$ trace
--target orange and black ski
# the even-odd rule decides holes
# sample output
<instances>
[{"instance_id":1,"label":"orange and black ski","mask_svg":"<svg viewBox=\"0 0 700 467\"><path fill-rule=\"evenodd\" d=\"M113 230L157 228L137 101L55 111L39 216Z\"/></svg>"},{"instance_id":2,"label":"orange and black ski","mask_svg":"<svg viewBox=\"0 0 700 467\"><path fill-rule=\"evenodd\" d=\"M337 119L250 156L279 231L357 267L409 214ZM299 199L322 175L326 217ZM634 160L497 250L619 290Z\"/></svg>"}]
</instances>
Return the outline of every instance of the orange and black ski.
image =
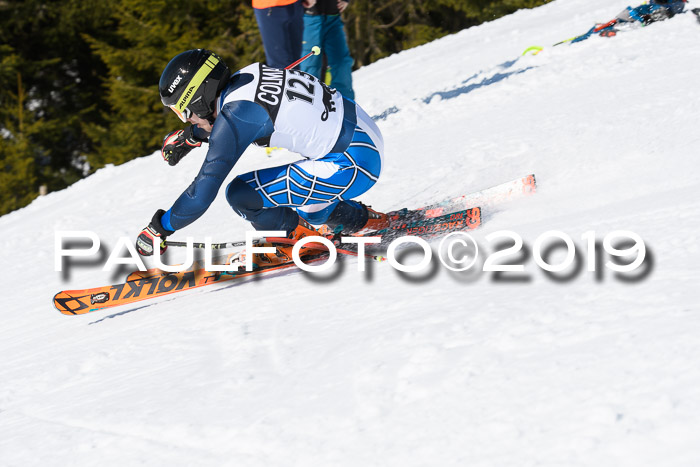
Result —
<instances>
[{"instance_id":1,"label":"orange and black ski","mask_svg":"<svg viewBox=\"0 0 700 467\"><path fill-rule=\"evenodd\" d=\"M244 278L272 271L280 270L296 266L291 260L284 263L268 266L262 266L252 271L245 271L235 270L224 272L210 272L201 267L196 269L192 268L186 271L175 273L169 273L158 270L153 270L142 273L134 273L131 280L120 284L77 290L68 290L59 292L54 296L53 303L57 310L66 315L79 315L107 308L130 304L141 301L231 280ZM304 257L305 263L321 260L328 256L327 252L320 252L316 254ZM143 273L142 277L136 276Z\"/></svg>"},{"instance_id":2,"label":"orange and black ski","mask_svg":"<svg viewBox=\"0 0 700 467\"><path fill-rule=\"evenodd\" d=\"M518 199L535 193L537 188L536 183L536 179L534 174L528 174L528 175L476 192L451 198L413 210L413 211L422 213L427 218L439 216L467 208L479 207L484 208L489 208L493 206Z\"/></svg>"},{"instance_id":3,"label":"orange and black ski","mask_svg":"<svg viewBox=\"0 0 700 467\"><path fill-rule=\"evenodd\" d=\"M62 313L68 315L79 315L106 308L124 305L221 282L248 277L296 266L292 260L283 263L259 267L253 271L235 270L224 272L208 272L202 263L196 263L185 272L171 273L156 269L131 273L125 283L85 289L61 291L54 296L53 305ZM403 236L415 236L423 238L433 238L457 231L468 231L478 228L484 220L481 206L490 206L536 192L535 175L529 175L494 187L471 194L449 199L442 202L411 210L405 209L389 213L390 222L388 227L380 231L370 233L365 236L382 236L382 242L378 247L386 247L393 239ZM319 248L303 257L305 263L323 260L328 257L328 252ZM213 264L225 264L229 262L226 255L214 259ZM337 252L354 255L351 245ZM329 235L336 245L346 247L339 243L340 238ZM266 239L291 244L289 239ZM228 248L232 244L222 244L221 248ZM383 259L377 256L366 255L374 259Z\"/></svg>"},{"instance_id":4,"label":"orange and black ski","mask_svg":"<svg viewBox=\"0 0 700 467\"><path fill-rule=\"evenodd\" d=\"M272 271L296 266L292 260L283 263L267 266L263 265L252 271L238 270L232 267L233 271L221 272L210 272L205 270L202 264L198 262L186 271L171 273L158 269L151 269L147 271L137 271L130 274L125 283L79 290L68 290L57 293L53 300L54 306L62 313L68 315L79 315L99 310L133 303L221 282L239 279ZM389 228L383 231L373 233L387 240L401 236L409 235L428 238L459 230L473 230L481 224L481 209L476 207L432 218L409 219L398 216L392 218ZM317 249L303 256L304 263L322 260L328 257L328 252ZM358 254L348 249L338 250L346 254ZM281 242L283 241L294 242L286 239L273 239ZM226 257L220 256L214 262L220 261ZM367 255L375 259L383 258Z\"/></svg>"}]
</instances>

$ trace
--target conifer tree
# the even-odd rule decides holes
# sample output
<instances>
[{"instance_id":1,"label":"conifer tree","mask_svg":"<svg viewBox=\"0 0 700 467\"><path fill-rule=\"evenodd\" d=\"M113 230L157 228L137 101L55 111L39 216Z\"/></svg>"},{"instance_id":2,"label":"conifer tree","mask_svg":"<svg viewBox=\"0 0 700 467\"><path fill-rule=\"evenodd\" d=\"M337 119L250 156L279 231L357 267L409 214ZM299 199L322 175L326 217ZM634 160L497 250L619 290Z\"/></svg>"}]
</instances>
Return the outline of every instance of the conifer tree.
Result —
<instances>
[{"instance_id":1,"label":"conifer tree","mask_svg":"<svg viewBox=\"0 0 700 467\"><path fill-rule=\"evenodd\" d=\"M349 47L357 68L368 64L402 50L420 45L483 22L492 20L515 11L520 8L531 8L546 3L552 0L387 0L380 2L372 0L352 0L344 15Z\"/></svg>"},{"instance_id":2,"label":"conifer tree","mask_svg":"<svg viewBox=\"0 0 700 467\"><path fill-rule=\"evenodd\" d=\"M36 125L29 122L25 115L24 108L26 97L21 75L12 65L17 63L16 56L5 56L0 68L0 82L5 90L2 96L3 108L10 111L4 113L4 119L2 123L2 136L0 140L0 188L0 212L8 212L26 205L36 196L37 184L36 154L37 148L31 144L29 137ZM16 93L9 91L8 75L15 71L17 80ZM5 46L5 51L10 48Z\"/></svg>"},{"instance_id":3,"label":"conifer tree","mask_svg":"<svg viewBox=\"0 0 700 467\"><path fill-rule=\"evenodd\" d=\"M4 174L3 183L0 187L0 199L14 201L1 203L0 214L22 206L36 196L39 185L45 185L51 190L62 189L85 175L83 168L85 154L91 150L90 142L82 129L85 122L99 120L100 82L97 76L101 68L91 55L90 49L80 35L81 31L102 31L105 27L103 11L109 8L109 0L102 2L82 2L75 0L56 2L27 0L0 2L0 104L5 111L0 119L0 157L7 170L14 170L14 175ZM10 183L8 177L26 177L23 183Z\"/></svg>"},{"instance_id":4,"label":"conifer tree","mask_svg":"<svg viewBox=\"0 0 700 467\"><path fill-rule=\"evenodd\" d=\"M113 17L118 22L116 42L87 38L96 53L106 64L109 70L105 83L109 105L104 114L106 123L91 125L88 132L99 149L88 157L93 168L109 163L120 163L159 149L165 134L183 125L172 112L163 107L158 92L160 74L171 58L183 51L196 48L205 48L218 52L232 69L254 57L257 49L262 50L257 31L249 29L254 23L252 9L242 1L217 2L193 1L159 1L121 0L119 9Z\"/></svg>"},{"instance_id":5,"label":"conifer tree","mask_svg":"<svg viewBox=\"0 0 700 467\"><path fill-rule=\"evenodd\" d=\"M262 42L249 0L156 0L145 2L138 0L62 0L1 0L0 5L0 106L4 110L0 120L0 215L27 204L36 194L40 185L47 185L50 191L60 189L108 163L118 164L159 150L165 134L184 125L159 102L158 87L160 74L169 60L180 52L194 48L207 48L220 54L233 71L255 61L264 61ZM357 68L389 55L517 10L541 5L548 0L353 0L344 14L349 45Z\"/></svg>"}]
</instances>

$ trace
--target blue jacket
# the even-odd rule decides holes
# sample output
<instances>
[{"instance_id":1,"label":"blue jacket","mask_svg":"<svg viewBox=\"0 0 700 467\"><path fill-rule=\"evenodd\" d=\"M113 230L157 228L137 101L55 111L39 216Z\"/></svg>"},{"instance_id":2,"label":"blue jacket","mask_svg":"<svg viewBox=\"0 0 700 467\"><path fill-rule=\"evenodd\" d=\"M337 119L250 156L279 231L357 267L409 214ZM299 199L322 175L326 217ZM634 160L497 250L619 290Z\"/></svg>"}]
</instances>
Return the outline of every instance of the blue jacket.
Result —
<instances>
[{"instance_id":1,"label":"blue jacket","mask_svg":"<svg viewBox=\"0 0 700 467\"><path fill-rule=\"evenodd\" d=\"M258 139L268 137L272 134L274 128L270 117L262 107L252 102L236 101L225 105L216 119L209 137L209 148L199 172L193 181L161 219L162 227L173 231L181 229L201 217L215 199L222 184L247 147ZM246 83L240 79L240 73L232 77L228 87L220 94L222 99L230 92ZM195 135L201 138L201 130L195 128Z\"/></svg>"},{"instance_id":2,"label":"blue jacket","mask_svg":"<svg viewBox=\"0 0 700 467\"><path fill-rule=\"evenodd\" d=\"M209 148L199 172L189 187L185 190L161 219L162 227L171 231L182 229L201 217L215 199L222 184L247 147L256 142L268 141L274 130L273 122L268 113L263 107L253 102L245 101L235 101L224 104L216 119L209 137ZM237 73L232 76L228 86L218 98L219 107L229 93L250 82L249 75ZM340 152L344 151L349 143L352 135L350 128L354 130L355 124L346 119L343 124L343 128L336 144ZM352 113L350 106L356 105L345 98L344 108L347 114ZM195 136L205 140L206 133L195 127Z\"/></svg>"}]
</instances>

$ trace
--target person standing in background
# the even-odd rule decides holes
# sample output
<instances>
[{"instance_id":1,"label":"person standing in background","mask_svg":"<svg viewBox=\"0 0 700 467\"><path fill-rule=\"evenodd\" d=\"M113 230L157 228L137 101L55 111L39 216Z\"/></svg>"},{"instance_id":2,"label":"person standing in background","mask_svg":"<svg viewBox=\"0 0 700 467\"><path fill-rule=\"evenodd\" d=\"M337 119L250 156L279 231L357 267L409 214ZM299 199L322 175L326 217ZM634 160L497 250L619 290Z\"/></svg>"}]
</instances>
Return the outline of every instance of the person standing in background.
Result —
<instances>
[{"instance_id":1,"label":"person standing in background","mask_svg":"<svg viewBox=\"0 0 700 467\"><path fill-rule=\"evenodd\" d=\"M253 0L252 4L263 42L267 66L283 69L301 56L301 46L304 26L303 13L305 8L311 8L317 0Z\"/></svg>"},{"instance_id":2,"label":"person standing in background","mask_svg":"<svg viewBox=\"0 0 700 467\"><path fill-rule=\"evenodd\" d=\"M354 61L351 56L348 47L342 19L340 14L347 8L349 2L342 0L317 0L314 5L305 8L303 19L304 26L303 33L303 45L301 55L305 55L310 52L312 47L316 45L320 46L326 57L331 74L330 86L336 89L345 97L354 100L354 93L352 85L352 68ZM325 78L321 76L323 64L321 56L312 56L300 65L300 69L322 80Z\"/></svg>"}]
</instances>

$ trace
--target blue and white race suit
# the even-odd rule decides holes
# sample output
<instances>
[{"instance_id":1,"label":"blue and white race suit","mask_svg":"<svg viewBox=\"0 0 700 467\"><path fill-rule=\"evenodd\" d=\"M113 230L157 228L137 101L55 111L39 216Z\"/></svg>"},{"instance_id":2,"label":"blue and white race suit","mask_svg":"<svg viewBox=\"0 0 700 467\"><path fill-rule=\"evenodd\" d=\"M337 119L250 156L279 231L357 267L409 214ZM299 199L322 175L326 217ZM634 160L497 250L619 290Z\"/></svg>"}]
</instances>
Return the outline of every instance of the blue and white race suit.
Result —
<instances>
[{"instance_id":1,"label":"blue and white race suit","mask_svg":"<svg viewBox=\"0 0 700 467\"><path fill-rule=\"evenodd\" d=\"M199 173L191 184L161 219L165 229L178 230L197 220L212 203L225 179L248 146L253 143L285 148L300 154L303 158L294 163L255 171L238 176L226 187L226 198L236 212L252 222L255 229L274 230L292 230L298 222L297 213L313 224L323 224L339 202L352 199L364 193L375 184L381 173L384 145L381 133L376 125L362 108L307 73L295 70L280 70L256 62L234 74L227 88L222 92L217 101L218 114L209 137L209 148Z\"/></svg>"}]
</instances>

